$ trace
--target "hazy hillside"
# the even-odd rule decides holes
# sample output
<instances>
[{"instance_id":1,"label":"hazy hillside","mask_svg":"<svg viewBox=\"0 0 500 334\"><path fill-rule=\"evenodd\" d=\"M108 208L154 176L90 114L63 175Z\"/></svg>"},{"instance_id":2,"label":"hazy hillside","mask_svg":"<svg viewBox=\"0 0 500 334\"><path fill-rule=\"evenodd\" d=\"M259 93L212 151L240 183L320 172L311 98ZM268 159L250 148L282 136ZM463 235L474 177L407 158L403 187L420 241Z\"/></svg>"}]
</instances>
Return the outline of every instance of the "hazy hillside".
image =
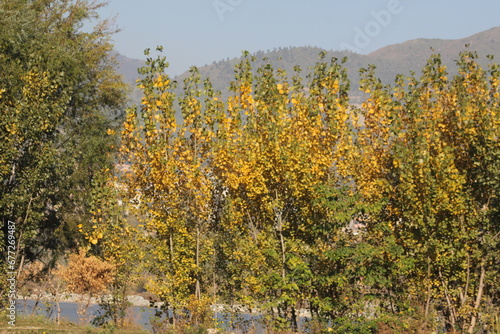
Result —
<instances>
[{"instance_id":1,"label":"hazy hillside","mask_svg":"<svg viewBox=\"0 0 500 334\"><path fill-rule=\"evenodd\" d=\"M412 70L418 74L428 58L434 53L440 53L451 74L456 70L455 61L461 51L465 50L467 44L470 50L477 51L480 56L480 62L484 67L488 62L486 55L494 55L496 60L500 59L500 26L471 36L455 40L427 39L417 39L398 44L388 46L366 55L362 55L350 52L329 51L320 48L307 46L301 47L278 48L270 51L260 51L252 55L256 57L256 68L268 62L276 68L281 68L287 71L289 77L293 76L294 66L299 65L302 70L301 74L304 78L318 60L318 56L321 51L327 52L326 60L335 57L341 59L346 56L348 60L346 65L351 83L353 96L358 95L359 69L372 64L377 67L377 75L385 83L392 83L397 74L409 75ZM200 67L199 70L202 76L211 78L214 88L223 91L227 88L234 75L234 66L240 59L234 58L214 62L210 65ZM142 61L119 56L120 71L129 83L133 84L138 75L137 68L143 65ZM175 78L179 83L181 91L182 81L190 73L186 72Z\"/></svg>"},{"instance_id":2,"label":"hazy hillside","mask_svg":"<svg viewBox=\"0 0 500 334\"><path fill-rule=\"evenodd\" d=\"M437 53L441 54L444 64L448 67L451 74L455 73L456 67L455 61L460 52L466 50L476 51L480 57L479 62L485 69L489 62L486 55L494 55L496 62L500 61L500 27L496 27L485 31L465 38L454 40L428 39L420 39L412 40L399 44L391 45L380 49L367 55L371 63L378 65L380 77L386 82L392 81L396 74L407 74L411 71L419 72L424 65L426 61L432 54Z\"/></svg>"},{"instance_id":3,"label":"hazy hillside","mask_svg":"<svg viewBox=\"0 0 500 334\"><path fill-rule=\"evenodd\" d=\"M410 62L414 59L424 59L431 54L430 48L433 48L435 52L440 53L445 59L452 59L461 51L465 49L465 45L469 45L469 49L476 51L481 55L492 54L500 55L500 27L496 27L468 37L456 40L424 39L417 39L398 44L387 46L369 54L370 58L391 60L392 61L401 61Z\"/></svg>"},{"instance_id":4,"label":"hazy hillside","mask_svg":"<svg viewBox=\"0 0 500 334\"><path fill-rule=\"evenodd\" d=\"M138 68L144 66L144 61L142 60L129 58L121 54L117 54L116 59L118 62L118 72L122 74L126 83L130 85L130 90L129 97L131 105L135 104L139 104L141 97L141 92L136 86L136 80L139 76L138 72Z\"/></svg>"},{"instance_id":5,"label":"hazy hillside","mask_svg":"<svg viewBox=\"0 0 500 334\"><path fill-rule=\"evenodd\" d=\"M329 61L333 57L340 59L347 57L348 61L345 65L348 67L348 73L354 89L357 90L357 86L358 70L362 67L367 66L370 62L368 56L349 52L328 51L317 47L306 46L304 47L296 47L278 48L271 51L260 51L251 55L256 57L254 65L254 69L269 63L275 68L280 68L285 70L290 78L295 75L294 66L299 65L301 70L300 75L305 79L308 74L310 74L310 70L319 60L319 54L326 51L325 61ZM200 67L199 70L203 78L210 77L215 89L224 92L234 78L234 68L241 58L234 58L229 60L222 60L207 66ZM180 83L190 74L186 72L174 79Z\"/></svg>"}]
</instances>

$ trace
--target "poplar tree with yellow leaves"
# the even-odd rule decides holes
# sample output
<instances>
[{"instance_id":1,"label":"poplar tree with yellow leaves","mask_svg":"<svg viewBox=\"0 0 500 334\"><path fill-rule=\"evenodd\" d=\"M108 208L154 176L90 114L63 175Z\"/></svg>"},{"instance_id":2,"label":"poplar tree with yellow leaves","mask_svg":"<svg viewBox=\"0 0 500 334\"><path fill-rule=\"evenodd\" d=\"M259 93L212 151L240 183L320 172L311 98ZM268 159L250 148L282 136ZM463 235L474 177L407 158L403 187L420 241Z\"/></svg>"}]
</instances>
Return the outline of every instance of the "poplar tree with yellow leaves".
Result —
<instances>
[{"instance_id":1,"label":"poplar tree with yellow leaves","mask_svg":"<svg viewBox=\"0 0 500 334\"><path fill-rule=\"evenodd\" d=\"M337 184L343 181L340 171L348 160L344 153L352 139L348 133L349 123L346 74L335 59L331 63L319 62L309 87L305 88L297 73L290 81L283 70L274 70L269 64L256 70L256 74L252 73L251 59L247 57L237 67L236 77L231 87L233 94L227 100L227 113L223 119L214 162L216 173L227 190L227 199L229 216L223 224L227 234L235 236L225 241L233 271L231 280L240 292L239 299L244 301L250 308L258 306L270 314L268 326L297 328L298 310L308 304L313 289L314 275L309 258L316 244L314 234L320 219L325 219L326 210L314 204L319 196L318 187L325 183Z\"/></svg>"},{"instance_id":2,"label":"poplar tree with yellow leaves","mask_svg":"<svg viewBox=\"0 0 500 334\"><path fill-rule=\"evenodd\" d=\"M499 153L498 66L493 64L486 72L477 66L475 53L461 54L458 74L451 80L437 55L429 60L420 78L397 76L394 86L381 84L373 66L361 71L361 88L366 98L360 106L350 105L348 94L350 85L341 60L319 60L304 85L298 66L291 78L283 70L267 65L255 69L247 52L236 68L227 99L213 89L208 78L203 84L196 68L192 68L181 95L174 94L175 83L165 74L166 60L149 58L138 83L144 94L140 110L129 109L122 134L122 160L131 167L122 179L137 214L143 222L147 267L155 276L148 287L173 310L172 324L181 319L198 326L208 319L210 303L243 304L250 313L257 308L267 329L300 330L299 309L308 309L318 326L330 326L332 331L372 331L388 327L395 331L410 327L436 331L442 318L449 331L469 331L494 325L498 300L498 228Z\"/></svg>"},{"instance_id":3,"label":"poplar tree with yellow leaves","mask_svg":"<svg viewBox=\"0 0 500 334\"><path fill-rule=\"evenodd\" d=\"M135 109L129 109L122 136L122 151L125 163L130 164L130 171L125 177L129 196L134 199L139 217L143 217L146 234L151 253L149 267L156 276L155 280L150 282L149 289L166 302L166 306L173 309L172 324L182 315L175 311L191 305L191 310L199 308L198 304L209 304L207 287L203 286L204 278L202 269L212 257L213 247L207 233L211 210L211 186L209 165L210 155L210 143L214 132L212 116L202 110L201 94L198 88L199 79L196 74L186 80L184 97L179 100L180 113L174 104L175 97L172 92L173 84L164 72L167 64L162 56L157 59L149 58L145 67L141 69L144 78L140 80L140 87L144 93L139 118ZM202 313L201 318L207 317Z\"/></svg>"},{"instance_id":4,"label":"poplar tree with yellow leaves","mask_svg":"<svg viewBox=\"0 0 500 334\"><path fill-rule=\"evenodd\" d=\"M413 76L406 81L400 76L395 87L384 86L374 77L373 69L367 70L362 87L369 97L360 109L364 122L357 139L358 167L353 170L359 191L367 201L380 204L381 208L372 218L369 227L373 233L377 226L383 226L405 251L398 260L410 261L411 265L404 273L406 278L399 287L420 309L423 320L435 319L437 314L445 318L448 330L474 332L478 319L478 309L491 307L494 300L485 298L485 291L493 291L492 298L497 292L494 281L498 276L498 264L491 260L498 250L498 208L497 204L498 174L498 72L496 64L487 72L478 67L475 53L464 52L457 61L460 73L450 80L439 56L432 57L424 68L420 80ZM491 325L491 319L484 317L482 321Z\"/></svg>"}]
</instances>

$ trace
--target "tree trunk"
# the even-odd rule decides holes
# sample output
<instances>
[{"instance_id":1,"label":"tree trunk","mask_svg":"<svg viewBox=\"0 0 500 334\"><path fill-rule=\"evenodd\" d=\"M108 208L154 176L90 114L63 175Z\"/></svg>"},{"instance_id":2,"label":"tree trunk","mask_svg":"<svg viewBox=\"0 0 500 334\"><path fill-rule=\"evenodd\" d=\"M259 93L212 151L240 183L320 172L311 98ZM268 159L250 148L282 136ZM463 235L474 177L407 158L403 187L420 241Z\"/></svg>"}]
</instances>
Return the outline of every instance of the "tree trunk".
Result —
<instances>
[{"instance_id":1,"label":"tree trunk","mask_svg":"<svg viewBox=\"0 0 500 334\"><path fill-rule=\"evenodd\" d=\"M173 237L173 233L172 229L170 229L169 238L170 254L170 259L172 263L174 259L174 250Z\"/></svg>"},{"instance_id":2,"label":"tree trunk","mask_svg":"<svg viewBox=\"0 0 500 334\"><path fill-rule=\"evenodd\" d=\"M213 253L213 273L212 277L213 281L213 303L217 302L216 301L217 286L216 283L216 260L217 252L216 254L216 249L214 246Z\"/></svg>"},{"instance_id":3,"label":"tree trunk","mask_svg":"<svg viewBox=\"0 0 500 334\"><path fill-rule=\"evenodd\" d=\"M283 281L285 280L286 276L286 270L285 266L286 262L286 252L284 238L281 227L279 232L280 236L280 240L282 257L282 277Z\"/></svg>"},{"instance_id":4,"label":"tree trunk","mask_svg":"<svg viewBox=\"0 0 500 334\"><path fill-rule=\"evenodd\" d=\"M450 324L454 331L456 322L457 317L456 316L455 307L454 307L449 294L448 289L442 275L441 271L439 269L439 276L441 280L445 294L446 299L448 306L448 307L450 314Z\"/></svg>"},{"instance_id":5,"label":"tree trunk","mask_svg":"<svg viewBox=\"0 0 500 334\"><path fill-rule=\"evenodd\" d=\"M474 328L476 324L477 318L477 314L481 301L484 288L484 284L485 272L486 272L484 263L482 264L481 265L481 271L479 285L473 312L470 325L468 332L468 333L472 333L474 332Z\"/></svg>"},{"instance_id":6,"label":"tree trunk","mask_svg":"<svg viewBox=\"0 0 500 334\"><path fill-rule=\"evenodd\" d=\"M425 308L425 317L427 321L427 318L429 313L431 297L431 284L428 284L427 293L426 303ZM430 258L428 258L427 269L427 280L430 281Z\"/></svg>"},{"instance_id":7,"label":"tree trunk","mask_svg":"<svg viewBox=\"0 0 500 334\"><path fill-rule=\"evenodd\" d=\"M23 235L23 231L21 228L21 230L18 237L16 241L17 242L16 249L15 259L16 263L20 253L22 253L22 257L18 268L16 280L18 283L20 276L21 272L24 265L24 251L21 250L21 242ZM23 222L23 225L20 227L24 227L28 218L32 203L33 199L33 196L30 196L30 199L28 205Z\"/></svg>"},{"instance_id":8,"label":"tree trunk","mask_svg":"<svg viewBox=\"0 0 500 334\"><path fill-rule=\"evenodd\" d=\"M25 256L24 251L22 255L21 254L21 259L19 263L17 274L16 280L19 281L20 276L22 271L22 269L24 265Z\"/></svg>"},{"instance_id":9,"label":"tree trunk","mask_svg":"<svg viewBox=\"0 0 500 334\"><path fill-rule=\"evenodd\" d=\"M170 230L169 237L170 255L171 261L173 264L174 258L174 250L173 231L171 227ZM175 329L176 324L175 317L175 310L172 306L172 312L171 323L174 329ZM166 311L167 313L167 318L168 316L168 307Z\"/></svg>"},{"instance_id":10,"label":"tree trunk","mask_svg":"<svg viewBox=\"0 0 500 334\"><path fill-rule=\"evenodd\" d=\"M258 239L257 240L258 233L257 229L249 212L246 210L247 215L249 219L250 227L252 234L254 240L257 245Z\"/></svg>"},{"instance_id":11,"label":"tree trunk","mask_svg":"<svg viewBox=\"0 0 500 334\"><path fill-rule=\"evenodd\" d=\"M195 295L197 300L201 300L201 294L200 279L199 274L200 276L200 264L199 260L200 244L200 230L197 226L196 233L196 280Z\"/></svg>"},{"instance_id":12,"label":"tree trunk","mask_svg":"<svg viewBox=\"0 0 500 334\"><path fill-rule=\"evenodd\" d=\"M60 325L61 312L60 301L60 297L56 297L57 316L57 317L56 321L58 326Z\"/></svg>"},{"instance_id":13,"label":"tree trunk","mask_svg":"<svg viewBox=\"0 0 500 334\"><path fill-rule=\"evenodd\" d=\"M297 332L298 330L298 324L297 317L296 306L292 306L291 315L291 320L292 330L293 332Z\"/></svg>"},{"instance_id":14,"label":"tree trunk","mask_svg":"<svg viewBox=\"0 0 500 334\"><path fill-rule=\"evenodd\" d=\"M468 297L468 293L470 278L470 255L471 254L467 253L467 267L466 282L464 292L460 294L461 301L461 305L462 307L466 304Z\"/></svg>"}]
</instances>

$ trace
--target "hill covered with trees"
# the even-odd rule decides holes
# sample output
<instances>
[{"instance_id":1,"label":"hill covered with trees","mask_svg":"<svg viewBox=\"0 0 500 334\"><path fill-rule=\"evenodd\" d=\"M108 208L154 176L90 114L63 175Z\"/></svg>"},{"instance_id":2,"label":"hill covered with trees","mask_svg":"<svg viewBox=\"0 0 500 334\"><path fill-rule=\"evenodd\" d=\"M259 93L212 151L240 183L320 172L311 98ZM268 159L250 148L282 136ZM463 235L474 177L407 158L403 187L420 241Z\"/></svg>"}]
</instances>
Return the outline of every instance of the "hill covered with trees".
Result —
<instances>
[{"instance_id":1,"label":"hill covered with trees","mask_svg":"<svg viewBox=\"0 0 500 334\"><path fill-rule=\"evenodd\" d=\"M393 84L397 74L409 76L413 70L418 75L428 59L432 54L437 53L441 54L442 61L452 75L457 73L457 55L468 48L477 52L480 56L478 63L484 67L488 62L487 55L492 55L500 59L500 26L471 36L456 40L420 39L410 41L385 47L366 55L345 51L332 51L310 46L277 48L273 50L259 51L253 54L256 58L256 67L269 62L275 67L279 67L287 71L291 76L296 65L301 68L301 77L305 78L310 72L318 58L319 52L325 52L327 58L335 57L340 60L346 58L345 66L352 85L351 90L351 96L360 99L362 94L359 90L359 69L375 64L377 76L384 84ZM200 74L204 77L209 77L217 90L226 91L234 73L234 67L241 59L235 58L214 62L209 65L199 67ZM187 72L174 79L180 82L189 74Z\"/></svg>"},{"instance_id":2,"label":"hill covered with trees","mask_svg":"<svg viewBox=\"0 0 500 334\"><path fill-rule=\"evenodd\" d=\"M377 77L385 84L392 84L398 74L409 76L413 71L418 75L428 59L432 54L437 53L441 55L442 61L452 76L457 73L457 54L468 49L476 51L479 55L478 64L485 67L489 62L486 56L492 55L500 59L500 26L465 38L454 40L430 39L418 39L385 47L366 55L356 53L348 51L333 51L311 46L295 47L281 47L271 50L263 50L253 53L257 67L267 63L285 70L291 76L295 68L300 68L300 76L305 79L313 67L320 53L325 53L327 58L335 57L340 60L346 58L345 66L351 83L350 95L353 100L361 101L364 95L360 92L358 83L360 78L359 70L370 65L376 66ZM226 58L198 68L202 78L210 78L214 88L221 91L225 97L234 73L234 67L242 58ZM142 66L144 62L140 60L128 58L122 55L118 55L119 66L118 71L123 74L126 82L134 88L138 77L137 69ZM133 90L130 97L135 103L140 103L140 92ZM189 74L189 70L182 74L172 79L181 83Z\"/></svg>"}]
</instances>

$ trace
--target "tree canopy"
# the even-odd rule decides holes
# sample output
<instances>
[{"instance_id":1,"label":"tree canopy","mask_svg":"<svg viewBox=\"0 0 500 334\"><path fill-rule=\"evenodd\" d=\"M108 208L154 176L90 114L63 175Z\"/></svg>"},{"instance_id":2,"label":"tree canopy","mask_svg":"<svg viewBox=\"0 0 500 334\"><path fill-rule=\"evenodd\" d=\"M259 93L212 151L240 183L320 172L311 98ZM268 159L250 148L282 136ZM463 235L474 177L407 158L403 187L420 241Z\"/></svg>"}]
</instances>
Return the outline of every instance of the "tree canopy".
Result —
<instances>
[{"instance_id":1,"label":"tree canopy","mask_svg":"<svg viewBox=\"0 0 500 334\"><path fill-rule=\"evenodd\" d=\"M51 266L57 255L69 248L74 248L81 237L77 232L77 225L90 219L90 197L96 176L111 165L113 161L112 152L117 140L106 131L119 125L125 99L125 87L116 71L111 51L113 47L110 38L114 31L111 22L98 22L97 11L103 4L89 1L55 0L1 0L0 5L0 129L0 214L3 234L2 248L8 221L16 222L16 259L19 272L25 263L38 259ZM83 24L95 24L91 29Z\"/></svg>"},{"instance_id":2,"label":"tree canopy","mask_svg":"<svg viewBox=\"0 0 500 334\"><path fill-rule=\"evenodd\" d=\"M125 88L113 64L110 22L99 22L96 13L103 3L67 0L0 0L0 211L3 249L15 234L15 262L19 273L28 262L38 261L53 269L59 255L72 252L70 266L60 271L74 291L79 277L70 275L71 265L104 270L106 278L97 289L83 292L93 294L109 289L113 297L98 324L110 317L118 325L127 305L128 285L142 274L149 279L145 288L164 302L167 326L189 323L196 326L212 321L211 304L242 305L249 314L257 310L265 327L282 331L304 329L303 310L307 310L310 331L359 332L420 330L473 332L498 327L500 292L500 199L500 72L497 64L481 69L475 52L463 51L457 60L458 73L451 77L438 54L430 57L420 73L397 77L392 85L381 82L373 65L360 70L361 103L352 103L345 59L326 59L323 52L304 80L299 66L286 70L256 59L245 52L227 92L216 91L209 79L204 80L195 66L179 84L165 73L168 65L164 56L148 57L137 84L143 95L140 105L124 111ZM131 224L129 209L140 223ZM3 294L7 291L6 279L1 280Z\"/></svg>"},{"instance_id":3,"label":"tree canopy","mask_svg":"<svg viewBox=\"0 0 500 334\"><path fill-rule=\"evenodd\" d=\"M295 67L293 77L267 63L255 69L248 53L237 66L227 99L214 90L209 80L202 82L196 67L184 81L183 93L177 97L175 83L163 72L168 64L163 57L148 58L139 87L145 92L140 109L129 109L122 134L121 156L131 169L121 178L143 223L147 244L152 246L149 266L154 276L149 287L173 309L172 321L183 316L175 311L192 305L192 301L235 302L264 311L267 326L280 329L298 328L298 310L305 308L340 332L347 330L360 331L384 322L393 327L396 318L405 327L436 328L439 317L448 330L474 331L478 323L491 327L498 301L498 275L499 227L498 223L499 151L499 74L497 64L481 70L475 53L466 51L458 59L459 74L450 79L438 54L429 59L420 76L397 77L394 85L382 85L372 66L361 70L360 86L365 98L361 106L349 103L349 82L342 60L320 58L305 83L300 77L301 68Z\"/></svg>"}]
</instances>

